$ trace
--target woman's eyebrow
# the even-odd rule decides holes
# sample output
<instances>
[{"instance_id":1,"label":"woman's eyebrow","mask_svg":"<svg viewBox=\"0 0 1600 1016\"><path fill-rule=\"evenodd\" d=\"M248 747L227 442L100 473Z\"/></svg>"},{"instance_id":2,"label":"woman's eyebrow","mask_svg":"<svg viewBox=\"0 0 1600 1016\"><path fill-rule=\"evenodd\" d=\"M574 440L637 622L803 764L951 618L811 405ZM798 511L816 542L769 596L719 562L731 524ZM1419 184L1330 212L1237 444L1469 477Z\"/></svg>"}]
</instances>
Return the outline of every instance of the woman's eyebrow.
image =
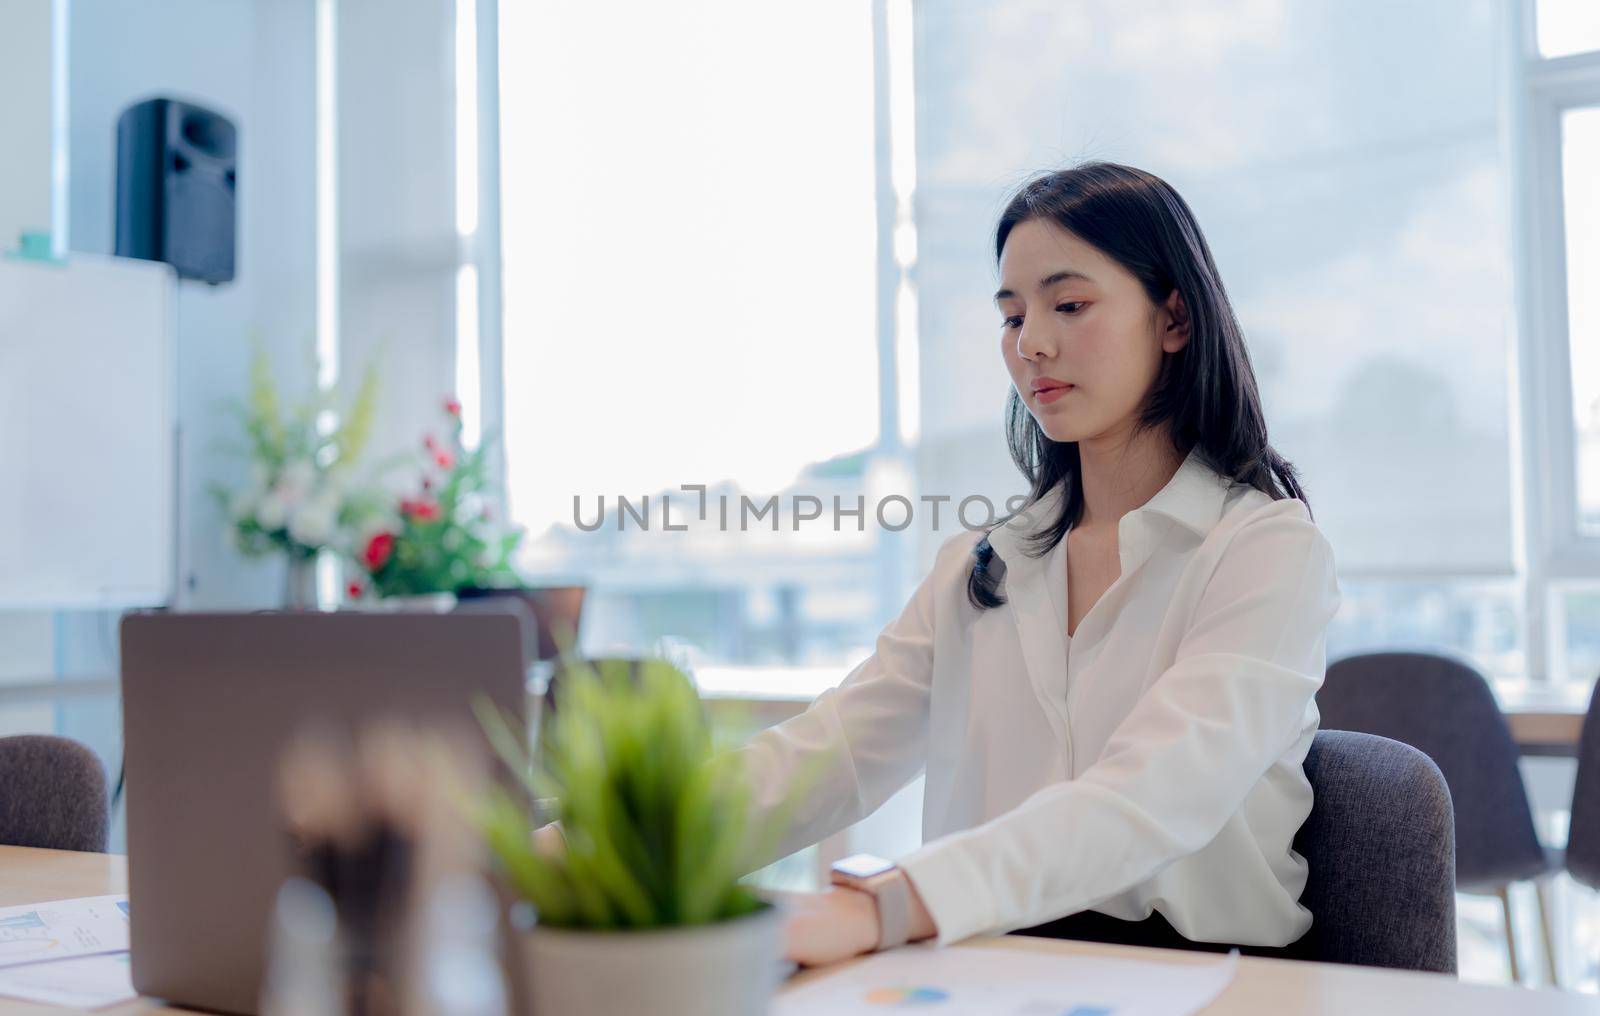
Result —
<instances>
[{"instance_id":1,"label":"woman's eyebrow","mask_svg":"<svg viewBox=\"0 0 1600 1016\"><path fill-rule=\"evenodd\" d=\"M1060 270L1041 279L1037 285L1040 290L1046 289L1055 284L1070 278L1076 278L1091 283L1095 281L1083 273L1073 270ZM994 293L994 303L1015 296L1015 292L1009 289L1003 288Z\"/></svg>"}]
</instances>

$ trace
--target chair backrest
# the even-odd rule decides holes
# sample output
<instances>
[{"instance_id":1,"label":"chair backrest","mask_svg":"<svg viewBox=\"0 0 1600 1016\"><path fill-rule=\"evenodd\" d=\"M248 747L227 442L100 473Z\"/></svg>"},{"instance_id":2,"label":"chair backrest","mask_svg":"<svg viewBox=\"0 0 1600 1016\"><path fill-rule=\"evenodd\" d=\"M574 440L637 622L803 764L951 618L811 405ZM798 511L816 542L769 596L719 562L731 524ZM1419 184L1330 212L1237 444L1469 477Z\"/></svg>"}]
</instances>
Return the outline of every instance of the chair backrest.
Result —
<instances>
[{"instance_id":1,"label":"chair backrest","mask_svg":"<svg viewBox=\"0 0 1600 1016\"><path fill-rule=\"evenodd\" d=\"M1302 765L1313 790L1313 805L1292 846L1308 862L1309 874L1300 901L1313 915L1313 925L1303 937L1286 947L1237 946L1245 955L1450 973L1457 970L1455 899L1454 823L1449 788L1437 767L1421 751L1397 741L1369 734L1324 730L1317 733ZM1156 913L1145 921L1129 922L1086 911L1017 932L1021 934L1205 951L1226 950L1227 944L1188 941Z\"/></svg>"},{"instance_id":2,"label":"chair backrest","mask_svg":"<svg viewBox=\"0 0 1600 1016\"><path fill-rule=\"evenodd\" d=\"M1465 891L1485 891L1547 870L1546 854L1539 843L1518 762L1519 754L1507 722L1483 676L1464 662L1431 653L1387 652L1348 657L1330 664L1317 699L1323 729L1359 731L1394 739L1420 749L1438 766L1449 786L1455 807L1457 883Z\"/></svg>"},{"instance_id":3,"label":"chair backrest","mask_svg":"<svg viewBox=\"0 0 1600 1016\"><path fill-rule=\"evenodd\" d=\"M1600 888L1600 717L1596 714L1600 706L1600 679L1594 687L1580 738L1576 776L1571 807L1569 832L1566 850L1566 866L1573 878L1592 888Z\"/></svg>"},{"instance_id":4,"label":"chair backrest","mask_svg":"<svg viewBox=\"0 0 1600 1016\"><path fill-rule=\"evenodd\" d=\"M1310 872L1301 901L1313 914L1313 926L1300 940L1281 950L1253 950L1260 954L1319 961L1453 973L1457 970L1455 895L1455 826L1450 791L1436 764L1416 748L1381 736L1324 729L1316 735L1303 766L1314 792L1313 810L1295 838L1294 847L1308 861Z\"/></svg>"},{"instance_id":5,"label":"chair backrest","mask_svg":"<svg viewBox=\"0 0 1600 1016\"><path fill-rule=\"evenodd\" d=\"M0 842L7 845L98 852L107 848L109 818L106 777L99 758L87 747L70 739L46 735L19 735L0 738Z\"/></svg>"}]
</instances>

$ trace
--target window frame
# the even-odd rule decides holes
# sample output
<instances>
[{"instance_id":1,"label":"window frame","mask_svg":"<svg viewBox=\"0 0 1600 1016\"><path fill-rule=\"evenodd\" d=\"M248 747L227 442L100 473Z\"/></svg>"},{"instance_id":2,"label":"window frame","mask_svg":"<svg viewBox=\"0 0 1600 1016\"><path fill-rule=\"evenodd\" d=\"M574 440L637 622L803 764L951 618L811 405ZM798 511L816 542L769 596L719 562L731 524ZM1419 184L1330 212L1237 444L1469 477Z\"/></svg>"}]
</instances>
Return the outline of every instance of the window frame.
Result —
<instances>
[{"instance_id":1,"label":"window frame","mask_svg":"<svg viewBox=\"0 0 1600 1016\"><path fill-rule=\"evenodd\" d=\"M1565 681L1563 612L1556 603L1570 581L1600 574L1600 535L1582 531L1578 501L1578 467L1569 322L1560 117L1568 109L1600 105L1600 50L1549 58L1539 54L1536 29L1537 0L1514 0L1506 5L1505 104L1508 126L1505 132L1511 194L1514 289L1516 296L1516 405L1513 419L1520 456L1520 554L1527 581L1526 632L1530 678L1535 684Z\"/></svg>"}]
</instances>

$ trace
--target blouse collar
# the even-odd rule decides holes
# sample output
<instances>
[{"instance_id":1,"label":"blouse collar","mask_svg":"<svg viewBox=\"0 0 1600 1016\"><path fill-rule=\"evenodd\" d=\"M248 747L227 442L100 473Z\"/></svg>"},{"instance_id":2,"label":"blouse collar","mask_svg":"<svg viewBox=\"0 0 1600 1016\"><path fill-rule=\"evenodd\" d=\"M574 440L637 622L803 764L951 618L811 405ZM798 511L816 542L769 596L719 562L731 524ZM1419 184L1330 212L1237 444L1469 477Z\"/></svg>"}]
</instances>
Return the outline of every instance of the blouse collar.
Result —
<instances>
[{"instance_id":1,"label":"blouse collar","mask_svg":"<svg viewBox=\"0 0 1600 1016\"><path fill-rule=\"evenodd\" d=\"M1125 514L1119 522L1119 537L1123 537L1131 519L1137 523L1150 515L1166 516L1203 538L1220 520L1227 493L1234 483L1204 462L1196 448L1190 450L1172 477L1149 501ZM1030 538L1047 530L1058 516L1064 491L1064 481L1058 481L1035 502L1026 506L989 534L989 544L1003 560L1013 560Z\"/></svg>"}]
</instances>

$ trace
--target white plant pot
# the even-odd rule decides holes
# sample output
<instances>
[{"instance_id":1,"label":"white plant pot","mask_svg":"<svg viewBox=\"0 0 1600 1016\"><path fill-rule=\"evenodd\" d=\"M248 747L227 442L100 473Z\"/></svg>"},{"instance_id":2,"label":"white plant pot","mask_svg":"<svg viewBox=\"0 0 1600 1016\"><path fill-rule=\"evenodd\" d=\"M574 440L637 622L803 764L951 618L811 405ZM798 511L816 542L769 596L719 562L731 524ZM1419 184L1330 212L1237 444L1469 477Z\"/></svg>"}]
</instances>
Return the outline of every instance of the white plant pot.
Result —
<instances>
[{"instance_id":1,"label":"white plant pot","mask_svg":"<svg viewBox=\"0 0 1600 1016\"><path fill-rule=\"evenodd\" d=\"M712 924L633 931L589 931L537 927L517 935L526 1000L533 1007L519 1016L617 1016L624 1013L657 1016L762 1016L782 976L782 911L774 905L748 915Z\"/></svg>"},{"instance_id":2,"label":"white plant pot","mask_svg":"<svg viewBox=\"0 0 1600 1016\"><path fill-rule=\"evenodd\" d=\"M346 609L375 613L417 612L428 613L447 613L453 610L457 604L456 595L452 592L428 593L353 600L346 605Z\"/></svg>"}]
</instances>

